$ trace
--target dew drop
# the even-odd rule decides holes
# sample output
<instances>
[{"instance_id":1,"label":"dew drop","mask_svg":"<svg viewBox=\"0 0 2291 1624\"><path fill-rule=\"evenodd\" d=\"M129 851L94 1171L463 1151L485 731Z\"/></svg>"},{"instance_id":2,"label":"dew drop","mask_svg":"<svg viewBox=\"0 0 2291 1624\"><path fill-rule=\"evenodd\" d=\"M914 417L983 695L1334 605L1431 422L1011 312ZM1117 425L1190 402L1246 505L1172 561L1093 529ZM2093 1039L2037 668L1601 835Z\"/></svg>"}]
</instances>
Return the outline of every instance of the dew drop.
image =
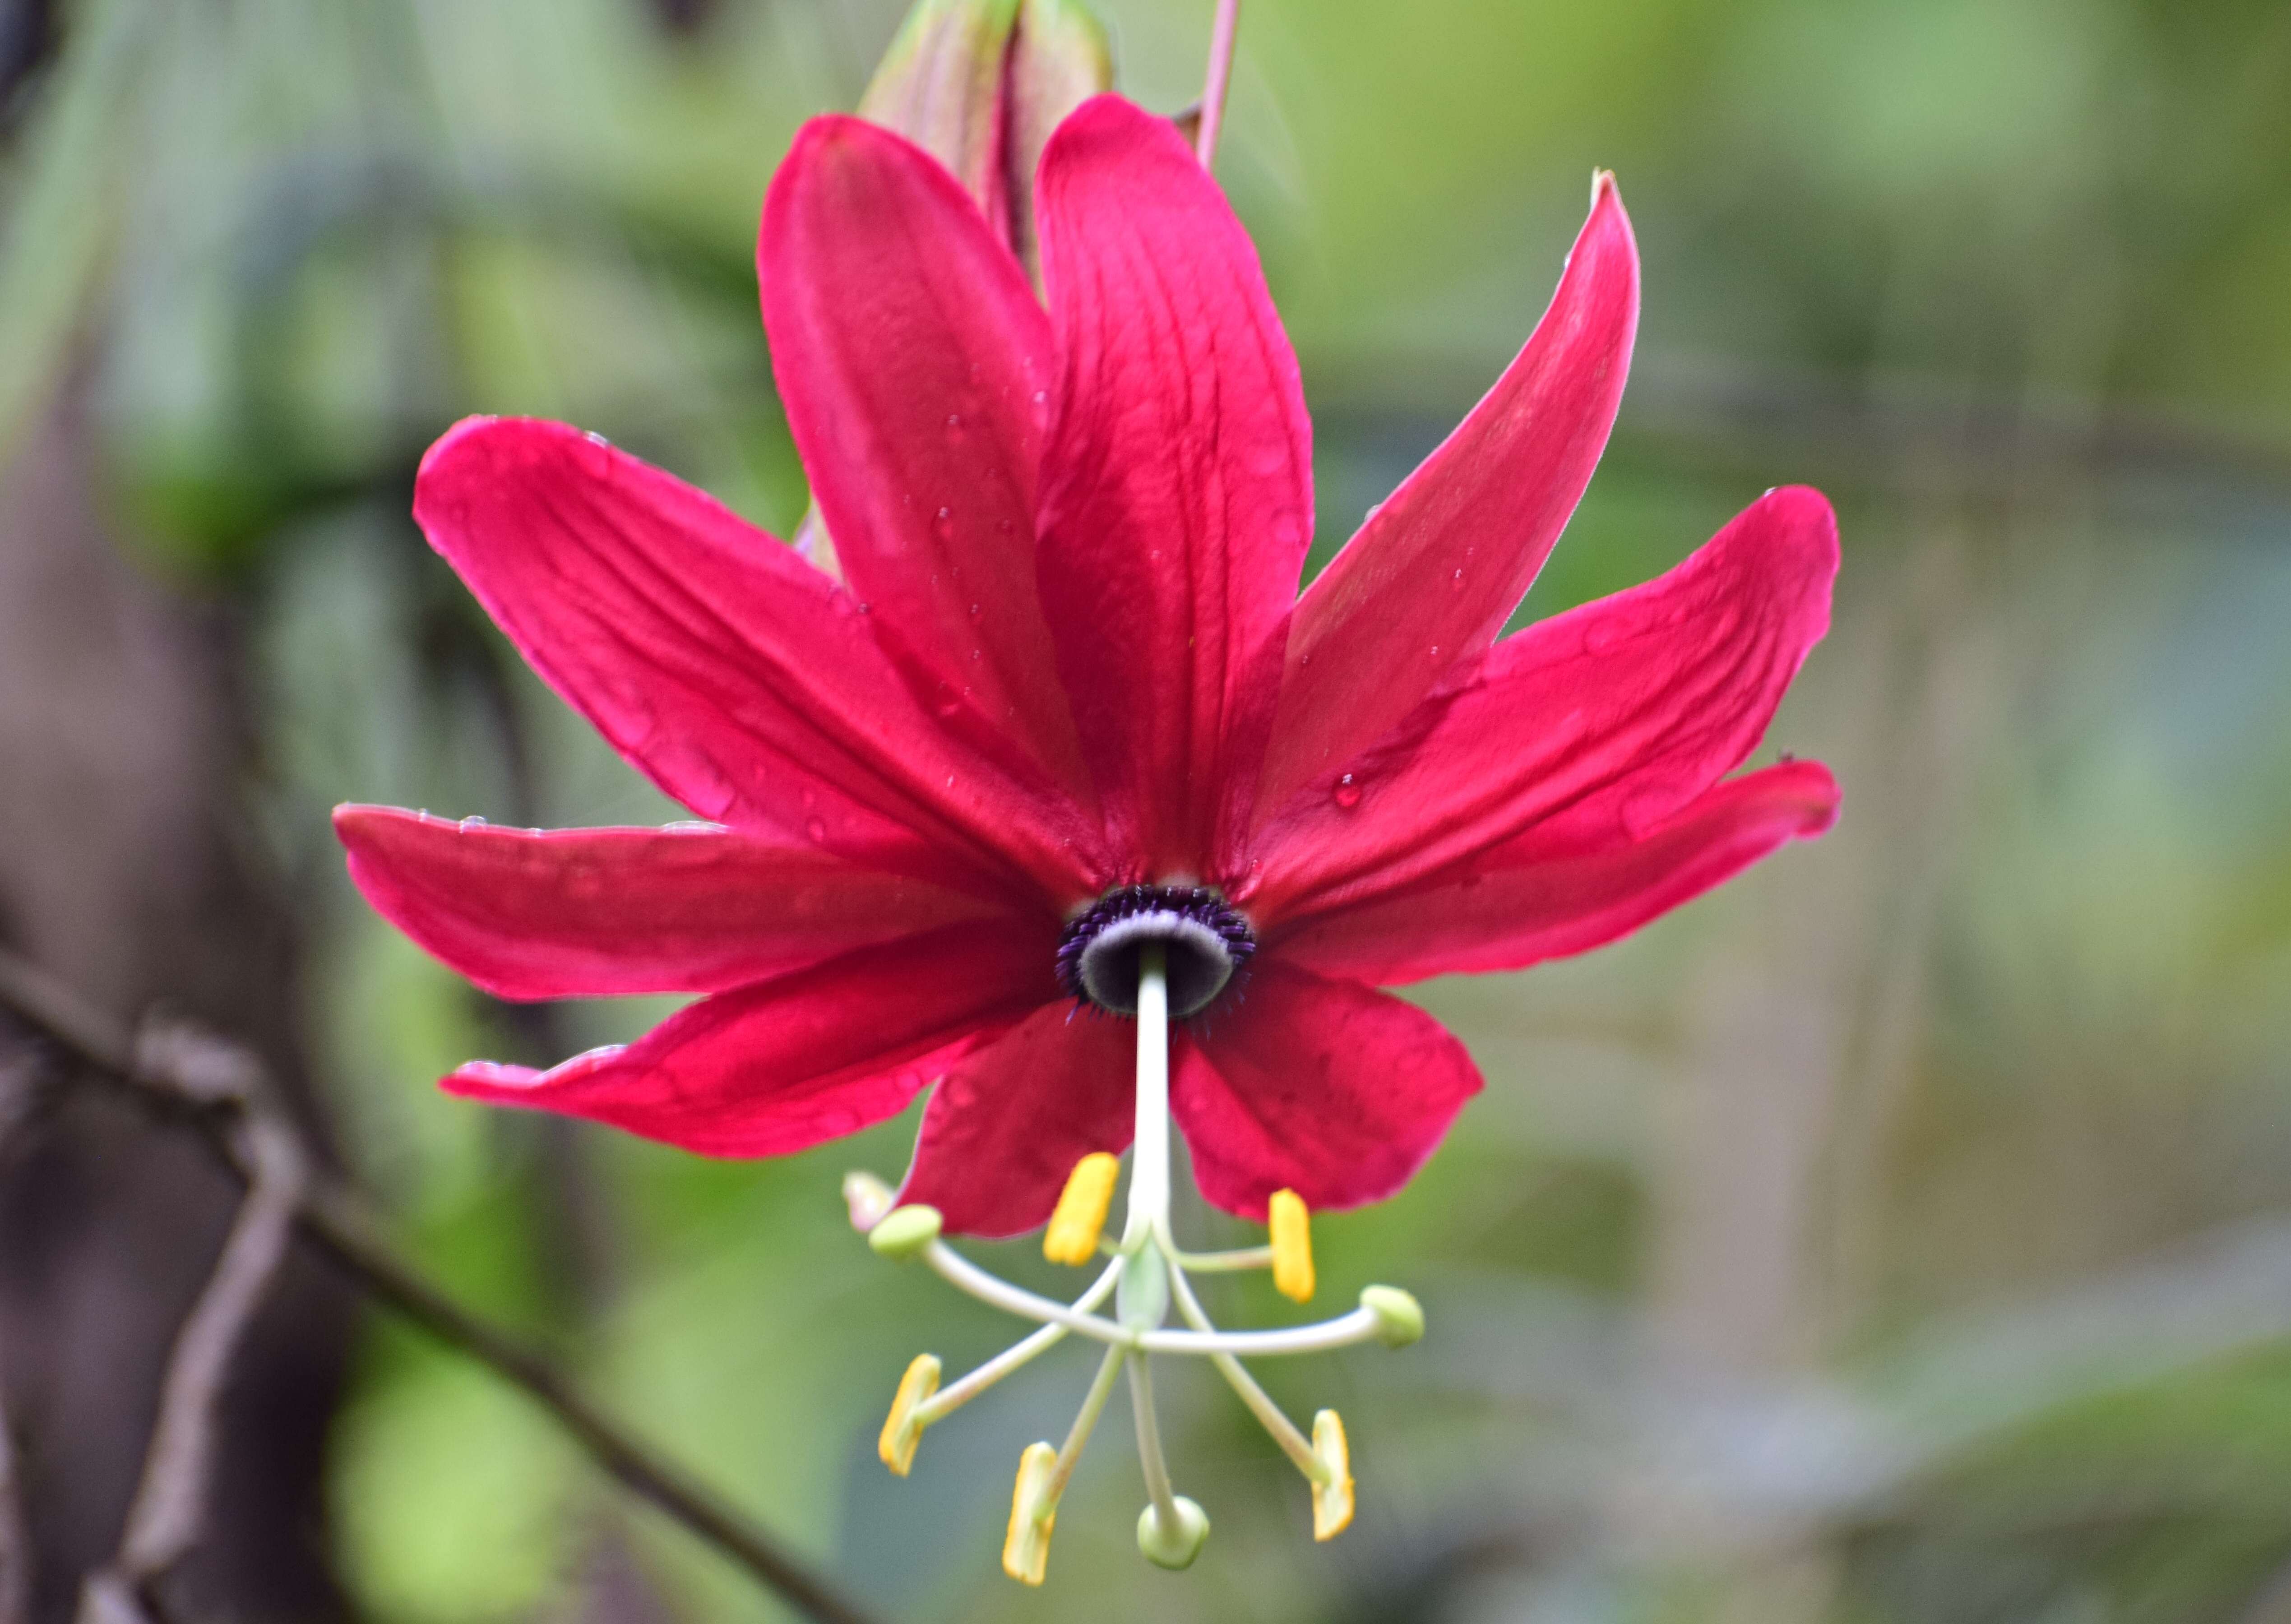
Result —
<instances>
[{"instance_id":1,"label":"dew drop","mask_svg":"<svg viewBox=\"0 0 2291 1624\"><path fill-rule=\"evenodd\" d=\"M1451 586L1459 588L1462 585L1464 578L1464 572L1460 567L1453 571L1451 577Z\"/></svg>"},{"instance_id":2,"label":"dew drop","mask_svg":"<svg viewBox=\"0 0 2291 1624\"><path fill-rule=\"evenodd\" d=\"M942 506L937 511L933 522L934 532L939 539L944 540L953 535L953 523L951 507Z\"/></svg>"},{"instance_id":3,"label":"dew drop","mask_svg":"<svg viewBox=\"0 0 2291 1624\"><path fill-rule=\"evenodd\" d=\"M1049 398L1047 390L1038 390L1032 395L1032 403L1037 406L1045 406Z\"/></svg>"},{"instance_id":4,"label":"dew drop","mask_svg":"<svg viewBox=\"0 0 2291 1624\"><path fill-rule=\"evenodd\" d=\"M1349 810L1358 806L1362 798L1362 790L1352 773L1346 773L1339 778L1332 792L1332 798L1339 808Z\"/></svg>"},{"instance_id":5,"label":"dew drop","mask_svg":"<svg viewBox=\"0 0 2291 1624\"><path fill-rule=\"evenodd\" d=\"M945 437L949 444L961 444L966 438L961 418L959 414L950 414L946 420Z\"/></svg>"},{"instance_id":6,"label":"dew drop","mask_svg":"<svg viewBox=\"0 0 2291 1624\"><path fill-rule=\"evenodd\" d=\"M602 895L605 889L605 877L597 868L583 866L573 870L567 875L567 888L568 895L578 900L591 900Z\"/></svg>"},{"instance_id":7,"label":"dew drop","mask_svg":"<svg viewBox=\"0 0 2291 1624\"><path fill-rule=\"evenodd\" d=\"M459 820L458 827L463 832L483 831L488 827L488 822L484 816L469 816Z\"/></svg>"},{"instance_id":8,"label":"dew drop","mask_svg":"<svg viewBox=\"0 0 2291 1624\"><path fill-rule=\"evenodd\" d=\"M980 603L973 602L969 608L969 614L975 619L982 614L982 607Z\"/></svg>"},{"instance_id":9,"label":"dew drop","mask_svg":"<svg viewBox=\"0 0 2291 1624\"><path fill-rule=\"evenodd\" d=\"M814 843L824 843L827 834L826 825L822 818L813 817L808 821L805 826L807 835Z\"/></svg>"}]
</instances>

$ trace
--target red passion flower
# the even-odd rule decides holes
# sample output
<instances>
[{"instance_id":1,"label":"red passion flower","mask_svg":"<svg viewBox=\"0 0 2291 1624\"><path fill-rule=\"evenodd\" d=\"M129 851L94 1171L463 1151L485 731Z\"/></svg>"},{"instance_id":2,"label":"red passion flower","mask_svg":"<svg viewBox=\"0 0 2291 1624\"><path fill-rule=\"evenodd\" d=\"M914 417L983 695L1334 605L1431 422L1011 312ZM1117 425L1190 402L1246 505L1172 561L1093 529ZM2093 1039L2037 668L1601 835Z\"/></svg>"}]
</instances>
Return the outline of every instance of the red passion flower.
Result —
<instances>
[{"instance_id":1,"label":"red passion flower","mask_svg":"<svg viewBox=\"0 0 2291 1624\"><path fill-rule=\"evenodd\" d=\"M1216 185L1169 123L1111 95L1087 102L1049 141L1035 194L1044 296L951 174L902 137L847 117L807 125L768 191L758 247L763 315L792 430L840 562L840 580L674 478L566 425L472 418L425 456L414 505L421 527L536 671L631 763L705 824L523 832L358 805L335 815L355 880L375 908L481 988L513 1001L669 992L703 994L639 1041L539 1070L476 1061L445 1080L456 1094L583 1116L711 1155L789 1154L888 1118L934 1082L900 1200L936 1206L951 1232L1010 1234L1043 1223L1081 1156L1128 1146L1139 944L1166 944L1173 1017L1171 1105L1207 1200L1253 1218L1282 1187L1330 1210L1393 1194L1428 1156L1482 1078L1462 1045L1424 1012L1376 989L1449 973L1511 969L1616 938L1834 818L1838 791L1824 767L1800 760L1736 776L1826 619L1837 554L1833 513L1810 488L1771 491L1665 576L1499 639L1590 478L1619 405L1636 321L1637 258L1616 189L1604 175L1550 310L1489 395L1298 595L1314 519L1309 429L1297 366L1250 242Z\"/></svg>"}]
</instances>

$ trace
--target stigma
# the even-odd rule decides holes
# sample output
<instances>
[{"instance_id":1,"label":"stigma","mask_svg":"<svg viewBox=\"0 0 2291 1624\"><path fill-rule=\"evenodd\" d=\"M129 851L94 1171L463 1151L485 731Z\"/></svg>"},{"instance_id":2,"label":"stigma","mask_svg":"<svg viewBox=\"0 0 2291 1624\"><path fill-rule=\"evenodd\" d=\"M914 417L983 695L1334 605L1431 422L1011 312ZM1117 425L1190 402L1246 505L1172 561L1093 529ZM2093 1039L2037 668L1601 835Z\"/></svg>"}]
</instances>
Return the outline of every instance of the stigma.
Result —
<instances>
[{"instance_id":1,"label":"stigma","mask_svg":"<svg viewBox=\"0 0 2291 1624\"><path fill-rule=\"evenodd\" d=\"M1215 891L1204 888L1138 885L1112 890L1068 923L1056 955L1061 981L1069 993L1110 1014L1132 1017L1137 1013L1141 950L1157 943L1164 948L1170 1018L1183 1019L1205 1010L1223 994L1256 950L1256 936L1247 921Z\"/></svg>"}]
</instances>

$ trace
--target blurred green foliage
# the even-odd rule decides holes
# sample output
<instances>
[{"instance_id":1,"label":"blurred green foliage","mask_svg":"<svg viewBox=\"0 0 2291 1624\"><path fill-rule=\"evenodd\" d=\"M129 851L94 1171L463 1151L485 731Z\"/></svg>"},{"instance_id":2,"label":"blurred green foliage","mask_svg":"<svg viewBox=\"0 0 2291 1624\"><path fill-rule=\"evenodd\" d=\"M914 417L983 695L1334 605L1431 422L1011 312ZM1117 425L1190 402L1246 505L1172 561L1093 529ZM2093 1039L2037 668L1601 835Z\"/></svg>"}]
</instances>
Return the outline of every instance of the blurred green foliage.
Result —
<instances>
[{"instance_id":1,"label":"blurred green foliage","mask_svg":"<svg viewBox=\"0 0 2291 1624\"><path fill-rule=\"evenodd\" d=\"M1054 1358L932 1432L904 1483L873 1463L872 1430L908 1356L984 1357L1008 1327L851 1237L834 1191L845 1166L901 1167L912 1120L784 1164L727 1165L446 1100L428 1081L467 1055L549 1058L642 1028L659 1005L512 1012L485 1001L368 915L342 878L325 811L349 798L548 824L675 816L538 687L412 529L405 510L421 448L464 412L539 412L604 431L784 533L806 502L757 322L749 251L761 189L801 119L851 102L897 20L890 1L80 0L9 139L0 186L0 435L11 435L75 359L95 366L117 502L158 570L239 610L262 716L257 809L310 921L313 1029L349 1151L419 1256L465 1294L561 1347L644 1427L896 1617L1940 1623L2291 1619L2291 11L2271 0L1250 0L1223 175L1261 244L1317 413L1323 559L1491 380L1540 311L1596 165L1618 170L1648 264L1642 349L1613 452L1527 612L1540 615L1661 570L1769 483L1821 482L1846 519L1839 616L1770 742L1834 763L1848 792L1838 832L1592 960L1421 992L1472 1045L1492 1086L1404 1196L1318 1226L1324 1300L1383 1278L1420 1290L1431 1337L1265 1372L1293 1412L1335 1402L1352 1428L1362 1515L1341 1542L1313 1546L1302 1487L1220 1387L1172 1377L1178 1472L1217 1524L1201 1566L1175 1579L1137 1563L1124 1428L1106 1427L1062 1514L1047 1588L1017 1593L993 1560L1018 1450L1063 1427L1088 1361ZM674 1617L776 1617L737 1577L609 1491L516 1396L430 1346L377 1323L334 1443L334 1511L344 1573L372 1618L403 1624L572 1616L601 1551L622 1551ZM1170 110L1196 93L1207 0L1104 4L1129 91ZM1257 1282L1218 1281L1221 1318L1293 1315ZM1052 1273L1021 1244L998 1260L1023 1280ZM1240 1226L1194 1210L1204 1243Z\"/></svg>"}]
</instances>

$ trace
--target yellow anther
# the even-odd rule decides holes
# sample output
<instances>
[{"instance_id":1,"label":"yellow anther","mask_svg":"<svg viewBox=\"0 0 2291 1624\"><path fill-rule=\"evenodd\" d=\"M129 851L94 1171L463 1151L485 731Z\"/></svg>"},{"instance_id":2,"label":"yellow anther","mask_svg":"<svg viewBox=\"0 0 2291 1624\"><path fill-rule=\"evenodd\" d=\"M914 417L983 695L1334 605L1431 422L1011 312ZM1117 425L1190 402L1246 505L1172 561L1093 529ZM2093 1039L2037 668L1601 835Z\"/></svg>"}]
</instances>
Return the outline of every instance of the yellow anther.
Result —
<instances>
[{"instance_id":1,"label":"yellow anther","mask_svg":"<svg viewBox=\"0 0 2291 1624\"><path fill-rule=\"evenodd\" d=\"M1316 1286L1312 1254L1308 1210L1304 1201L1292 1189L1275 1191L1269 1201L1268 1223L1274 1256L1273 1280L1277 1291L1300 1304L1311 1299Z\"/></svg>"},{"instance_id":2,"label":"yellow anther","mask_svg":"<svg viewBox=\"0 0 2291 1624\"><path fill-rule=\"evenodd\" d=\"M1036 1442L1024 1451L1017 1477L1002 1560L1003 1568L1008 1576L1031 1586L1041 1585L1045 1574L1048 1551L1056 1517L1056 1502L1045 1494L1057 1460L1057 1452L1049 1443Z\"/></svg>"},{"instance_id":3,"label":"yellow anther","mask_svg":"<svg viewBox=\"0 0 2291 1624\"><path fill-rule=\"evenodd\" d=\"M1314 1538L1320 1542L1333 1539L1349 1525L1355 1511L1355 1487L1349 1467L1348 1447L1340 1418L1333 1409L1322 1409L1315 1415L1313 1430L1313 1453L1322 1473L1316 1475L1313 1488Z\"/></svg>"},{"instance_id":4,"label":"yellow anther","mask_svg":"<svg viewBox=\"0 0 2291 1624\"><path fill-rule=\"evenodd\" d=\"M1097 1152L1084 1156L1073 1168L1043 1237L1043 1254L1051 1262L1078 1266L1089 1262L1096 1255L1118 1176L1119 1160L1110 1153Z\"/></svg>"},{"instance_id":5,"label":"yellow anther","mask_svg":"<svg viewBox=\"0 0 2291 1624\"><path fill-rule=\"evenodd\" d=\"M879 1439L879 1453L885 1465L896 1475L905 1476L909 1472L924 1424L915 1417L916 1409L937 1391L942 1367L939 1358L923 1354L912 1360L903 1376Z\"/></svg>"}]
</instances>

